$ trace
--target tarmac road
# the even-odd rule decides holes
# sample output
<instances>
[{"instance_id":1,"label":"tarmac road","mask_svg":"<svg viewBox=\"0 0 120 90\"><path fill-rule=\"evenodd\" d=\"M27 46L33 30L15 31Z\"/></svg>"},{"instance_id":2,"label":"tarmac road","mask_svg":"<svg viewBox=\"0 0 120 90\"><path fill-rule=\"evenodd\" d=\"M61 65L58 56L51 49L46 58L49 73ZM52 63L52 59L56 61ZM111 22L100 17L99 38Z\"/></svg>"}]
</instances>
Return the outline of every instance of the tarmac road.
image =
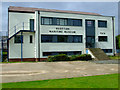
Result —
<instances>
[{"instance_id":1,"label":"tarmac road","mask_svg":"<svg viewBox=\"0 0 120 90\"><path fill-rule=\"evenodd\" d=\"M2 83L13 82L30 81L39 80L54 79L65 78L78 77L85 76L98 75L107 74L118 73L118 64L97 64L92 62L82 61L70 61L68 62L43 62L27 63L6 63L2 64L1 62L0 66L2 66L2 71L0 73L0 77L2 77Z\"/></svg>"}]
</instances>

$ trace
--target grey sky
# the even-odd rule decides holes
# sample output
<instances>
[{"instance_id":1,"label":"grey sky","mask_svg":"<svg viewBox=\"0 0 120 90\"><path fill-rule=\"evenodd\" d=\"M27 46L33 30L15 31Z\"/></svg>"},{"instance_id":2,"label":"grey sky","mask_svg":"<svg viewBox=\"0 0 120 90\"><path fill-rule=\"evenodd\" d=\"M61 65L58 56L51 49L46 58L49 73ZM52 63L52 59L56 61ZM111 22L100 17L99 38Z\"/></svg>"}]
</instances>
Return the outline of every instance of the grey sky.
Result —
<instances>
[{"instance_id":1,"label":"grey sky","mask_svg":"<svg viewBox=\"0 0 120 90\"><path fill-rule=\"evenodd\" d=\"M28 7L43 8L52 9L67 10L79 11L88 12L92 12L97 13L108 16L115 16L116 18L116 28L115 26L116 32L115 32L117 36L118 34L118 2L3 2L2 5L2 29L3 31L7 31L7 25L8 27L7 22L8 24L7 20L8 22L8 7L11 6L15 6Z\"/></svg>"}]
</instances>

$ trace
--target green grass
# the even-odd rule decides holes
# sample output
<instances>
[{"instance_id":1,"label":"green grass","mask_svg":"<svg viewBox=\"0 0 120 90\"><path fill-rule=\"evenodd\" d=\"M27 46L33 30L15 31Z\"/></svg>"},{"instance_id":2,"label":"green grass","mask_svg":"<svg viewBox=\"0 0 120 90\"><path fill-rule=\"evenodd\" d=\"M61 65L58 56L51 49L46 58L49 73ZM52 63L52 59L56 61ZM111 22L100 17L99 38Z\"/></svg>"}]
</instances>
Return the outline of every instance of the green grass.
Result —
<instances>
[{"instance_id":1,"label":"green grass","mask_svg":"<svg viewBox=\"0 0 120 90\"><path fill-rule=\"evenodd\" d=\"M71 78L59 79L47 80L31 81L11 83L3 83L2 86L4 88L118 88L118 74L109 74L107 75L88 76L84 77Z\"/></svg>"},{"instance_id":2,"label":"green grass","mask_svg":"<svg viewBox=\"0 0 120 90\"><path fill-rule=\"evenodd\" d=\"M109 56L110 59L115 60L120 60L120 57L118 56Z\"/></svg>"}]
</instances>

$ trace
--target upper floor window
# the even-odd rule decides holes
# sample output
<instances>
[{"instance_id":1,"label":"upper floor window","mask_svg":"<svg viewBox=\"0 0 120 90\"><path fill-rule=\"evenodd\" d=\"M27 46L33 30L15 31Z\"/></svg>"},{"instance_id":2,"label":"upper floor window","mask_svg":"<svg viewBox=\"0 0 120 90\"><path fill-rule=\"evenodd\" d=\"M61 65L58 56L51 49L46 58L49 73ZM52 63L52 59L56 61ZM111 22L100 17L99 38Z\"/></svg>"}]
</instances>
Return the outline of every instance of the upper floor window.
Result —
<instances>
[{"instance_id":1,"label":"upper floor window","mask_svg":"<svg viewBox=\"0 0 120 90\"><path fill-rule=\"evenodd\" d=\"M51 18L46 17L42 18L42 24L45 25L52 25L52 18Z\"/></svg>"},{"instance_id":2,"label":"upper floor window","mask_svg":"<svg viewBox=\"0 0 120 90\"><path fill-rule=\"evenodd\" d=\"M67 23L67 19L61 19L57 18L57 25L65 25L66 27Z\"/></svg>"},{"instance_id":3,"label":"upper floor window","mask_svg":"<svg viewBox=\"0 0 120 90\"><path fill-rule=\"evenodd\" d=\"M107 36L98 36L98 41L102 41L107 42Z\"/></svg>"},{"instance_id":4,"label":"upper floor window","mask_svg":"<svg viewBox=\"0 0 120 90\"><path fill-rule=\"evenodd\" d=\"M14 38L14 43L21 43L21 40L23 44L23 35L16 35Z\"/></svg>"},{"instance_id":5,"label":"upper floor window","mask_svg":"<svg viewBox=\"0 0 120 90\"><path fill-rule=\"evenodd\" d=\"M82 19L72 19L62 18L48 17L42 17L41 20L41 24L44 25L56 25L69 26L82 26Z\"/></svg>"},{"instance_id":6,"label":"upper floor window","mask_svg":"<svg viewBox=\"0 0 120 90\"><path fill-rule=\"evenodd\" d=\"M104 21L98 20L98 27L102 27L107 28L107 21Z\"/></svg>"},{"instance_id":7,"label":"upper floor window","mask_svg":"<svg viewBox=\"0 0 120 90\"><path fill-rule=\"evenodd\" d=\"M72 24L70 25L75 26L82 26L82 20L72 19L72 23L71 21Z\"/></svg>"}]
</instances>

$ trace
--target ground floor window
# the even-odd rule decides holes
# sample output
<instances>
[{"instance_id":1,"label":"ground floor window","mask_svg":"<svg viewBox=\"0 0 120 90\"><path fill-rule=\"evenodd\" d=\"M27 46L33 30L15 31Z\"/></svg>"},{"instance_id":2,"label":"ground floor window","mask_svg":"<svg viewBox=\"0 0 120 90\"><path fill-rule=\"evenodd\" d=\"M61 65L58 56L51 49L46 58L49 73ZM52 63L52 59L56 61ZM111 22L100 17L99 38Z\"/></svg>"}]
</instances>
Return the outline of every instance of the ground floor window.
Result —
<instances>
[{"instance_id":1,"label":"ground floor window","mask_svg":"<svg viewBox=\"0 0 120 90\"><path fill-rule=\"evenodd\" d=\"M101 49L106 53L112 53L112 49Z\"/></svg>"},{"instance_id":2,"label":"ground floor window","mask_svg":"<svg viewBox=\"0 0 120 90\"><path fill-rule=\"evenodd\" d=\"M14 38L14 43L21 43L21 40L23 44L23 35L16 35Z\"/></svg>"},{"instance_id":3,"label":"ground floor window","mask_svg":"<svg viewBox=\"0 0 120 90\"><path fill-rule=\"evenodd\" d=\"M65 51L61 52L43 52L43 56L48 56L61 54L72 55L78 55L82 54L82 51L72 51L66 52L68 51Z\"/></svg>"},{"instance_id":4,"label":"ground floor window","mask_svg":"<svg viewBox=\"0 0 120 90\"><path fill-rule=\"evenodd\" d=\"M41 35L41 42L58 42L63 43L61 42L66 43L82 43L82 35Z\"/></svg>"}]
</instances>

